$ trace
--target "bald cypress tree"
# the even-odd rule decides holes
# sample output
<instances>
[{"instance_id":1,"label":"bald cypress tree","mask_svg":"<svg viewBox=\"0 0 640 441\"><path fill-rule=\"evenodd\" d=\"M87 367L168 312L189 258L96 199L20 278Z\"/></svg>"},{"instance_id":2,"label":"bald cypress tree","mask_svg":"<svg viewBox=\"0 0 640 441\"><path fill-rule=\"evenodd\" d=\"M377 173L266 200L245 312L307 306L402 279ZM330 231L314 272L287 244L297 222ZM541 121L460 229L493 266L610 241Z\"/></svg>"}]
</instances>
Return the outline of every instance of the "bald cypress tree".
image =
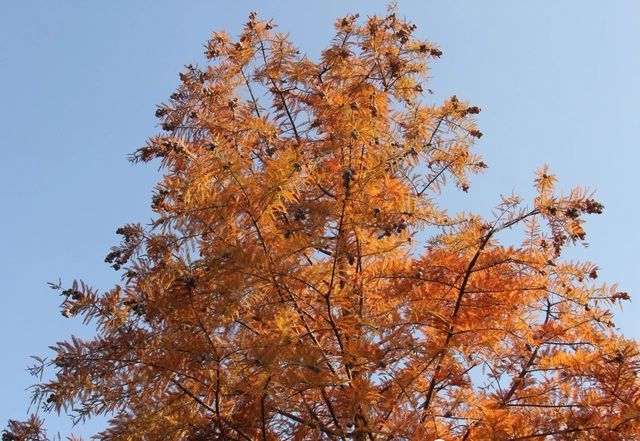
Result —
<instances>
[{"instance_id":1,"label":"bald cypress tree","mask_svg":"<svg viewBox=\"0 0 640 441\"><path fill-rule=\"evenodd\" d=\"M151 225L129 224L117 230L123 240L105 259L123 275L122 283L101 294L81 282L61 287L63 315L77 316L98 326L94 339L71 339L53 346L54 356L38 368L54 369L53 380L35 385L35 401L46 411L70 412L80 420L98 414L112 417L102 440L412 440L637 439L639 410L638 345L614 332L610 307L629 295L596 283L597 269L592 263L568 263L561 255L568 246L584 241L583 216L603 211L588 191L576 189L563 196L554 190L555 178L544 166L535 176L536 198L528 203L515 196L500 199L490 219L467 213L450 216L433 198L446 182L467 192L470 175L487 167L471 147L482 135L473 118L481 109L454 96L442 103L432 103L426 91L428 64L443 53L432 43L415 38L415 26L391 12L383 17L338 19L335 37L316 62L301 53L270 23L251 15L238 39L216 32L206 45L206 65L186 67L178 90L156 112L164 130L131 156L132 162L160 161L164 174L151 201L155 216ZM10 421L2 440L47 440L39 417L23 422ZM520 246L502 245L501 233L518 226L524 232Z\"/></svg>"}]
</instances>

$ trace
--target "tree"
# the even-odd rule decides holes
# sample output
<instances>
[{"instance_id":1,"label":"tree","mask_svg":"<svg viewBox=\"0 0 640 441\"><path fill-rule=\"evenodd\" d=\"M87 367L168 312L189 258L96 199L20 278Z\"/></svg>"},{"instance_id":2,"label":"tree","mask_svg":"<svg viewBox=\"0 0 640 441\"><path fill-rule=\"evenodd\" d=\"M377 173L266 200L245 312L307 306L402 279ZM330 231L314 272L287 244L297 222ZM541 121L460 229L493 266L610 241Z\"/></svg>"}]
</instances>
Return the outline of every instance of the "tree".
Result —
<instances>
[{"instance_id":1,"label":"tree","mask_svg":"<svg viewBox=\"0 0 640 441\"><path fill-rule=\"evenodd\" d=\"M516 196L503 197L490 219L467 213L449 216L433 198L447 179L464 192L469 189L468 175L487 167L471 149L474 140L482 136L473 119L480 109L454 97L437 106L424 98L428 61L443 54L434 44L414 38L415 27L391 11L385 16L360 20L356 14L336 21L336 36L317 63L302 55L273 25L251 14L238 41L216 32L206 46L207 65L201 68L189 65L169 103L156 109L164 131L130 157L135 163L160 159L165 174L151 201L156 215L151 225L129 224L117 230L124 240L105 259L123 274L123 283L102 294L79 281L68 288L53 284L63 294L62 313L95 323L98 331L92 340L71 339L54 345L55 358L32 368L38 374L48 365L55 369L54 379L34 385L34 401L46 411L69 411L79 420L102 414L113 417L99 439L110 440L414 440L637 439L640 435L640 360L637 343L614 332L610 307L629 295L597 282L597 266L566 261L561 254L568 246L585 241L583 214L601 213L603 208L584 188L562 195L554 190L555 177L543 166L534 178L538 196L528 205ZM10 421L2 440L46 440L39 417L24 422ZM523 239L519 246L502 245L499 236L506 230L521 231Z\"/></svg>"}]
</instances>

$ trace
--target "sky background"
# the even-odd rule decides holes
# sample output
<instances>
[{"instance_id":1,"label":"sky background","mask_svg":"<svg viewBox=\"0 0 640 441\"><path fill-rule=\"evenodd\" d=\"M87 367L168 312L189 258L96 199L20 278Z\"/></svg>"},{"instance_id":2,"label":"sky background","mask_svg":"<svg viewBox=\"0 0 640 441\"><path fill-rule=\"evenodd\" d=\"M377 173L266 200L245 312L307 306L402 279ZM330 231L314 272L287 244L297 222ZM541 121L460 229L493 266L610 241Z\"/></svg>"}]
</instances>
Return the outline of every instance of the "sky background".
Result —
<instances>
[{"instance_id":1,"label":"sky background","mask_svg":"<svg viewBox=\"0 0 640 441\"><path fill-rule=\"evenodd\" d=\"M125 158L158 130L154 110L178 86L178 74L185 64L202 62L203 44L213 30L225 29L236 36L251 10L276 21L302 51L315 58L333 35L333 19L352 12L385 14L383 1L161 1L19 1L0 0L0 183L2 244L0 248L0 274L3 284L0 299L0 428L8 418L25 418L30 395L24 389L34 381L25 371L30 355L48 355L47 346L72 334L90 336L77 320L62 318L57 307L61 299L45 285L48 281L83 279L102 291L113 286L120 278L102 259L117 240L115 229L127 222L147 222L152 187L158 176L155 164L132 165ZM475 148L491 168L475 179L468 194L444 192L443 204L487 214L502 194L518 193L531 197L533 172L545 162L560 179L560 188L587 185L606 207L604 215L589 218L587 228L589 248L572 251L571 256L595 262L601 268L599 281L616 282L636 299L617 314L616 324L625 335L640 339L640 283L636 276L640 267L640 213L637 181L640 123L640 2L634 0L588 1L451 1L399 0L400 13L418 24L417 35L439 44L445 55L431 65L433 101L439 101L454 94L483 109L478 119L484 135ZM49 431L68 431L67 417L48 417ZM75 430L77 434L91 434L103 425L99 421Z\"/></svg>"}]
</instances>

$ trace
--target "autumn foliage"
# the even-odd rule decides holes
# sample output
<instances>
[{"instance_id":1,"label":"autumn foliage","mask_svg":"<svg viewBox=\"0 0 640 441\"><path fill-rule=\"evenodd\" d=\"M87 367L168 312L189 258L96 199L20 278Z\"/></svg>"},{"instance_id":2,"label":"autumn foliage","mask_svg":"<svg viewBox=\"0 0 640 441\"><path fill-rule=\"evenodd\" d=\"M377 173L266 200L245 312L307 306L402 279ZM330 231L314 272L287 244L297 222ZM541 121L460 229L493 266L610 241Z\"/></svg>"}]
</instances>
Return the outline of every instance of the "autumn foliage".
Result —
<instances>
[{"instance_id":1,"label":"autumn foliage","mask_svg":"<svg viewBox=\"0 0 640 441\"><path fill-rule=\"evenodd\" d=\"M467 213L448 215L434 200L445 181L467 192L469 175L487 167L471 147L482 135L473 119L481 109L455 97L433 105L425 85L428 63L442 54L436 45L414 38L415 26L391 12L384 17L346 17L336 22L336 36L316 62L301 53L273 25L251 14L238 40L215 32L206 47L207 63L202 67L188 65L177 91L156 110L164 131L132 155L133 162L160 161L165 177L157 184L151 205L156 215L151 225L129 224L117 230L123 240L106 258L122 275L123 283L102 294L80 282L63 289L62 313L95 323L98 331L92 340L73 338L55 345L52 360L42 362L54 369L53 379L35 386L35 402L46 411L69 411L80 420L100 413L113 418L99 439L108 440L502 440L640 440L640 393L638 344L615 333L610 307L628 294L598 283L594 264L569 262L561 256L566 247L584 241L583 215L601 212L603 207L586 190L576 189L564 196L554 189L555 177L543 166L535 178L536 198L527 204L514 195L500 200L490 219ZM23 422L10 421L2 440L46 440L39 417ZM518 246L500 244L505 229L523 234Z\"/></svg>"}]
</instances>

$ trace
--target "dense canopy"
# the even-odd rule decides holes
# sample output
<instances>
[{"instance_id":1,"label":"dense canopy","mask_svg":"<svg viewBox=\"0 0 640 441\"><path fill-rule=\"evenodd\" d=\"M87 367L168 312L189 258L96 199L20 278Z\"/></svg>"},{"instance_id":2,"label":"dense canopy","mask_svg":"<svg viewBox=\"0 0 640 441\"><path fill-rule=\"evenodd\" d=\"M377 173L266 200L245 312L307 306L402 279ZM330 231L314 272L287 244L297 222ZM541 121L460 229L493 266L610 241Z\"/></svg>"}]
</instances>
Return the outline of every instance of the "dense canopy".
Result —
<instances>
[{"instance_id":1,"label":"dense canopy","mask_svg":"<svg viewBox=\"0 0 640 441\"><path fill-rule=\"evenodd\" d=\"M111 416L101 440L410 440L639 439L640 394L638 345L614 331L610 307L629 295L597 282L597 266L563 260L563 249L585 239L583 214L601 213L603 207L586 190L576 189L563 196L554 189L555 177L543 166L535 176L536 198L527 204L515 196L501 198L490 219L467 213L449 215L434 198L447 182L467 192L469 175L487 167L471 147L481 135L473 118L481 109L454 96L439 105L429 101L427 63L443 54L435 45L415 38L415 26L391 12L382 18L350 16L337 20L335 37L316 62L299 52L275 26L251 14L238 40L216 32L206 45L207 63L202 67L188 65L171 100L156 110L164 131L131 156L134 163L160 159L164 173L151 203L156 215L151 225L128 224L117 231L124 239L106 258L123 276L123 283L102 294L80 282L67 288L55 284L63 296L62 313L96 323L95 338L57 343L54 358L33 369L37 372L48 364L56 370L52 380L35 386L35 400L46 410L69 411L80 420L100 413ZM25 422L10 421L2 440L46 440L39 417ZM521 244L507 246L499 241L506 229L521 235Z\"/></svg>"}]
</instances>

